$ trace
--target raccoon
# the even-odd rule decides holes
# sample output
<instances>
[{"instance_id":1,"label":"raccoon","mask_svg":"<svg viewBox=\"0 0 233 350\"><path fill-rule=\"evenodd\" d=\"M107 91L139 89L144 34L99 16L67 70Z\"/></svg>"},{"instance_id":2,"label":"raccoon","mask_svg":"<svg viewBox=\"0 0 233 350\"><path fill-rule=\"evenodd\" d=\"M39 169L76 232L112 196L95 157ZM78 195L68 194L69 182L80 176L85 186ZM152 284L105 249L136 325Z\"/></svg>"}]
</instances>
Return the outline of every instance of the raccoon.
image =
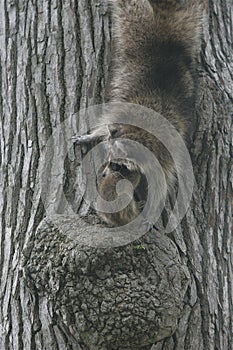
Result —
<instances>
[{"instance_id":1,"label":"raccoon","mask_svg":"<svg viewBox=\"0 0 233 350\"><path fill-rule=\"evenodd\" d=\"M110 85L109 102L125 102L144 106L153 110L161 115L169 121L183 138L188 139L193 121L195 97L197 82L195 71L195 61L200 48L202 18L200 5L197 0L109 0L112 14L112 24L114 48L114 59L113 70ZM119 160L110 155L101 178L98 182L98 192L106 200L111 201L116 198L116 182L123 178L132 182L134 194L131 201L127 207L116 213L105 213L98 210L98 214L104 222L113 226L120 226L128 223L138 216L146 200L148 188L145 178L145 169L151 165L145 159L138 165L134 159L126 157ZM76 140L79 144L107 140L115 147L113 140L126 139L136 141L148 148L155 156L164 171L167 187L158 189L158 203L165 197L170 187L174 185L177 171L174 166L174 162L169 152L158 139L147 131L135 126L127 124L127 113L118 108L111 112L103 114L101 126L88 135L83 135ZM121 124L119 116L126 113L125 124ZM153 176L157 176L156 172Z\"/></svg>"},{"instance_id":2,"label":"raccoon","mask_svg":"<svg viewBox=\"0 0 233 350\"><path fill-rule=\"evenodd\" d=\"M106 165L101 175L102 178L99 183L98 190L100 194L101 198L107 201L112 201L116 200L121 193L117 187L120 181L126 179L131 183L133 191L133 196L129 203L123 210L115 211L112 213L102 212L98 211L99 216L101 217L104 222L112 226L120 225L124 225L132 221L139 215L140 211L140 207L143 207L142 198L139 197L140 193L140 188L146 190L146 186L142 184L143 178L142 173L137 169L136 165L130 164L126 159L120 160L115 160L109 159L109 161ZM128 194L125 188L122 194L130 196L130 191ZM98 200L97 205L99 206Z\"/></svg>"}]
</instances>

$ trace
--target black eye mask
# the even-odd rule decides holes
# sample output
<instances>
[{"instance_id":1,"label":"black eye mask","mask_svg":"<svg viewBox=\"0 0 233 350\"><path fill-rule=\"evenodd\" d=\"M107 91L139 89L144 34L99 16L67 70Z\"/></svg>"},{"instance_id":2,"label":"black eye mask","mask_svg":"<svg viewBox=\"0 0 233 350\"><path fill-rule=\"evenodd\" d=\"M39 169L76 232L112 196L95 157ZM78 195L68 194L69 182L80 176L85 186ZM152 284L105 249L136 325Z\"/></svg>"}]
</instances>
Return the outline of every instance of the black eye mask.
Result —
<instances>
[{"instance_id":1,"label":"black eye mask","mask_svg":"<svg viewBox=\"0 0 233 350\"><path fill-rule=\"evenodd\" d=\"M125 165L112 162L111 161L110 166L111 170L113 171L120 172L128 170L126 166Z\"/></svg>"}]
</instances>

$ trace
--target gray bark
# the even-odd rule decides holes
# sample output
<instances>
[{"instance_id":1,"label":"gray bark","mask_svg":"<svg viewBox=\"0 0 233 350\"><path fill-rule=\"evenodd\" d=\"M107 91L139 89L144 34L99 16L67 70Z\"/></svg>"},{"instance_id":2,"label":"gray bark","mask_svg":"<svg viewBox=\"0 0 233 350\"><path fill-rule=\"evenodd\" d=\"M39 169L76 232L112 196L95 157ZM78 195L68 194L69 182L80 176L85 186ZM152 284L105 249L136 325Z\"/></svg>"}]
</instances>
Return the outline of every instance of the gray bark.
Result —
<instances>
[{"instance_id":1,"label":"gray bark","mask_svg":"<svg viewBox=\"0 0 233 350\"><path fill-rule=\"evenodd\" d=\"M88 246L82 240L86 236L94 237L103 233L103 228L90 216L91 225L72 215L48 216L52 203L52 198L56 198L56 211L67 214L62 191L56 186L41 188L40 169L51 134L72 114L72 127L66 124L60 129L61 138L53 143L49 155L52 161L56 149L61 150L60 171L57 175L58 181L64 185L65 197L74 210L85 216L89 208L75 188L81 177L77 171L80 160L80 150L74 148L67 157L65 140L88 126L88 120L76 113L81 109L102 102L104 97L111 55L110 49L111 37L109 13L105 2L93 0L45 1L0 1L0 208L1 212L0 231L0 284L1 288L0 309L0 349L12 350L23 349L76 349L124 349L183 350L233 350L233 262L232 239L232 148L233 144L232 131L232 71L232 5L230 0L210 0L205 6L204 36L198 69L200 79L197 99L196 118L192 156L196 183L190 209L179 227L167 237L160 228L131 244L116 248L95 247L93 243ZM54 174L53 161L46 166L46 173ZM44 192L46 188L51 196L45 205Z\"/></svg>"}]
</instances>

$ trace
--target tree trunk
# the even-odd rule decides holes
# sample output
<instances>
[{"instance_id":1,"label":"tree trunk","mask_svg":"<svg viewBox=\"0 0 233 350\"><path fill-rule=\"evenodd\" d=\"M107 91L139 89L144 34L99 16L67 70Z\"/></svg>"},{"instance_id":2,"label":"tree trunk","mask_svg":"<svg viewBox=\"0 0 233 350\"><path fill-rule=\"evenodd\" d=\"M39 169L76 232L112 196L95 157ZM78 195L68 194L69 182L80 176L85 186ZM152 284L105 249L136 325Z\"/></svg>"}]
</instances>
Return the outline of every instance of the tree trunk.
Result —
<instances>
[{"instance_id":1,"label":"tree trunk","mask_svg":"<svg viewBox=\"0 0 233 350\"><path fill-rule=\"evenodd\" d=\"M1 261L0 349L11 350L47 349L104 350L118 349L189 350L233 350L233 263L232 240L232 148L233 144L232 131L232 21L231 0L210 0L205 2L202 50L198 67L199 80L194 138L191 152L196 182L191 207L182 222L175 231L167 236L159 227L131 244L115 247L95 244L109 233L98 224L94 216L89 215L89 223L76 216L75 211L85 217L89 207L80 194L85 186L78 187L82 178L79 169L81 158L80 150L71 146L71 139L77 132L88 128L88 120L79 110L103 102L110 63L111 24L107 3L103 0L0 1L0 159ZM48 173L57 179L56 185L49 182ZM55 154L58 164L54 167ZM59 138L52 137L57 131ZM47 158L52 161L43 164Z\"/></svg>"}]
</instances>

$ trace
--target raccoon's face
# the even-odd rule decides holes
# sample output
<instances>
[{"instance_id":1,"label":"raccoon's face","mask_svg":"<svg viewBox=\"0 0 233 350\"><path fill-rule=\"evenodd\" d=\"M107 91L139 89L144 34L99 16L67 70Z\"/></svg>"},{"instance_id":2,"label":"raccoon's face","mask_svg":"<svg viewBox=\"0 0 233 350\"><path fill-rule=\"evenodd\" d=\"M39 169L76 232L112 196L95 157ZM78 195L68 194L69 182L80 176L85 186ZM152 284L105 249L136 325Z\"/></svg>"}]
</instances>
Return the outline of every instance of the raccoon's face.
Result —
<instances>
[{"instance_id":1,"label":"raccoon's face","mask_svg":"<svg viewBox=\"0 0 233 350\"><path fill-rule=\"evenodd\" d=\"M140 181L141 175L137 168L131 163L130 162L118 160L119 161L108 161L108 162L105 166L101 174L102 182L103 178L107 178L109 176L114 176L114 174L119 178L126 179L131 182L134 188L136 188Z\"/></svg>"},{"instance_id":2,"label":"raccoon's face","mask_svg":"<svg viewBox=\"0 0 233 350\"><path fill-rule=\"evenodd\" d=\"M115 172L122 174L122 178L123 177L129 173L129 170L126 165L120 162L119 163L111 161L108 161L108 162L105 166L101 175L103 176L101 177L105 177Z\"/></svg>"},{"instance_id":3,"label":"raccoon's face","mask_svg":"<svg viewBox=\"0 0 233 350\"><path fill-rule=\"evenodd\" d=\"M117 196L116 192L116 188L118 181L125 180L129 181L133 187L134 195L134 200L141 203L145 202L147 197L147 193L148 189L147 182L145 175L141 172L138 166L131 161L127 160L121 160L112 160L107 162L100 173L98 184L99 191L103 196L104 200L114 200Z\"/></svg>"}]
</instances>

